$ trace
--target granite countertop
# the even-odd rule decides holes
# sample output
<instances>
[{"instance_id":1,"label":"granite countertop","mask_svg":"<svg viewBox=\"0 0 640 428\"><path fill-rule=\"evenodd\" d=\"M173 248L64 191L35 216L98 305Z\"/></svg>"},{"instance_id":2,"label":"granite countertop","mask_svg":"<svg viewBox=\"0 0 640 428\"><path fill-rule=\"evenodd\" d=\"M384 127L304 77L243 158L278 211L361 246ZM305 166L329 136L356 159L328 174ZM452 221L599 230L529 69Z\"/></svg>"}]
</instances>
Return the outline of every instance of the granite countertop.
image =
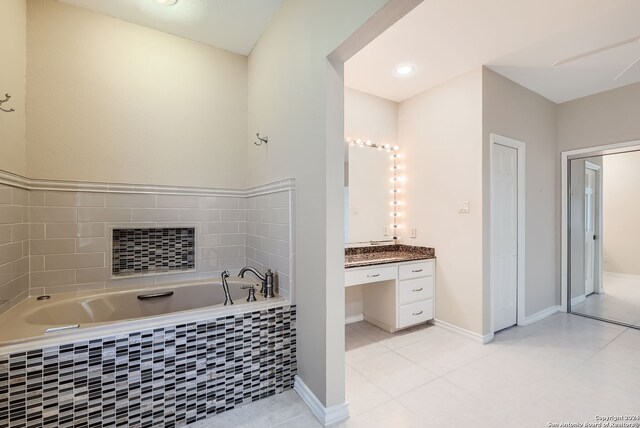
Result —
<instances>
[{"instance_id":1,"label":"granite countertop","mask_svg":"<svg viewBox=\"0 0 640 428\"><path fill-rule=\"evenodd\" d=\"M435 258L435 252L434 248L412 246L398 244L394 245L374 246L345 248L345 268L351 268L386 264L429 259Z\"/></svg>"}]
</instances>

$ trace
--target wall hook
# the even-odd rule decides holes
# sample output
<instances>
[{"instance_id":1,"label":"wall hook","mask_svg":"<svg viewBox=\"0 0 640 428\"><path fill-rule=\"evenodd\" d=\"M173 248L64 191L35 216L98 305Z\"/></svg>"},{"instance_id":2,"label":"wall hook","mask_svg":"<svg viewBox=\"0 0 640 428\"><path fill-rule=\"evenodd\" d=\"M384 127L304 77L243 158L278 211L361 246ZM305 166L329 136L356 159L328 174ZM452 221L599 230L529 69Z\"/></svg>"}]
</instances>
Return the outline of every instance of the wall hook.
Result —
<instances>
[{"instance_id":1,"label":"wall hook","mask_svg":"<svg viewBox=\"0 0 640 428\"><path fill-rule=\"evenodd\" d=\"M7 93L6 95L5 93L5 98L4 100L0 100L0 110L2 110L4 112L13 112L16 111L12 108L8 110L2 108L1 105L6 102L12 97Z\"/></svg>"},{"instance_id":2,"label":"wall hook","mask_svg":"<svg viewBox=\"0 0 640 428\"><path fill-rule=\"evenodd\" d=\"M268 143L268 136L262 137L260 137L259 133L256 133L256 135L258 139L260 142L255 142L253 143L257 146L261 146L263 143L266 144Z\"/></svg>"}]
</instances>

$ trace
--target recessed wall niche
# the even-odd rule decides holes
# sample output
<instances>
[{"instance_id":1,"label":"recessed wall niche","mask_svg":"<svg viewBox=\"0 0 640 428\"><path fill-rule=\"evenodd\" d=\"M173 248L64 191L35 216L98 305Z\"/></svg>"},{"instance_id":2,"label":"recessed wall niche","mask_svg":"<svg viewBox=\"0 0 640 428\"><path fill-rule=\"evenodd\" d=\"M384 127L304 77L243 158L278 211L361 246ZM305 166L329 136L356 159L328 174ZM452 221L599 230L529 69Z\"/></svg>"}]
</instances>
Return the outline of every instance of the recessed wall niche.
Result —
<instances>
[{"instance_id":1,"label":"recessed wall niche","mask_svg":"<svg viewBox=\"0 0 640 428\"><path fill-rule=\"evenodd\" d=\"M171 228L113 228L112 233L112 276L117 277L190 271L195 270L195 227L173 227Z\"/></svg>"}]
</instances>

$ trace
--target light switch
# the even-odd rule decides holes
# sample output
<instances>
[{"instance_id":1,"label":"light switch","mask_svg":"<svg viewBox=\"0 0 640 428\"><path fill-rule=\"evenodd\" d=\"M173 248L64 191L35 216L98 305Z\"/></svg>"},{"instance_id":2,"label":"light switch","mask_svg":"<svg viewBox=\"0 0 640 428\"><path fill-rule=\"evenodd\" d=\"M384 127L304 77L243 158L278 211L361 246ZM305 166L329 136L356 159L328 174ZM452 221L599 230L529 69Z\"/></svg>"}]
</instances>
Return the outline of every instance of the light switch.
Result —
<instances>
[{"instance_id":1,"label":"light switch","mask_svg":"<svg viewBox=\"0 0 640 428\"><path fill-rule=\"evenodd\" d=\"M383 236L389 236L389 228L385 226L383 228Z\"/></svg>"},{"instance_id":2,"label":"light switch","mask_svg":"<svg viewBox=\"0 0 640 428\"><path fill-rule=\"evenodd\" d=\"M460 203L459 201L458 212L459 213L470 213L470 202L468 201L461 201Z\"/></svg>"},{"instance_id":3,"label":"light switch","mask_svg":"<svg viewBox=\"0 0 640 428\"><path fill-rule=\"evenodd\" d=\"M417 228L415 227L411 227L410 230L410 237L412 238L416 238L417 236Z\"/></svg>"}]
</instances>

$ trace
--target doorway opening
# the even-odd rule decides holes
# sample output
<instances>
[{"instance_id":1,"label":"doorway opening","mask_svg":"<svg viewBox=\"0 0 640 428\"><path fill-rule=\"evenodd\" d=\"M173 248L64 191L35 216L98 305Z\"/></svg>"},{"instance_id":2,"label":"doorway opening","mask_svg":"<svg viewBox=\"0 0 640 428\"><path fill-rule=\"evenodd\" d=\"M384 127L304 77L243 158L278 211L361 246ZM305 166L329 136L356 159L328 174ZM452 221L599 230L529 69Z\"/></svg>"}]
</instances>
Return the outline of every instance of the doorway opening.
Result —
<instances>
[{"instance_id":1,"label":"doorway opening","mask_svg":"<svg viewBox=\"0 0 640 428\"><path fill-rule=\"evenodd\" d=\"M634 176L640 167L640 141L629 142L566 152L562 153L562 309L573 314L640 329L640 266L635 257L636 229L640 235L640 229L635 226L635 219L640 211L634 196L637 180Z\"/></svg>"}]
</instances>

